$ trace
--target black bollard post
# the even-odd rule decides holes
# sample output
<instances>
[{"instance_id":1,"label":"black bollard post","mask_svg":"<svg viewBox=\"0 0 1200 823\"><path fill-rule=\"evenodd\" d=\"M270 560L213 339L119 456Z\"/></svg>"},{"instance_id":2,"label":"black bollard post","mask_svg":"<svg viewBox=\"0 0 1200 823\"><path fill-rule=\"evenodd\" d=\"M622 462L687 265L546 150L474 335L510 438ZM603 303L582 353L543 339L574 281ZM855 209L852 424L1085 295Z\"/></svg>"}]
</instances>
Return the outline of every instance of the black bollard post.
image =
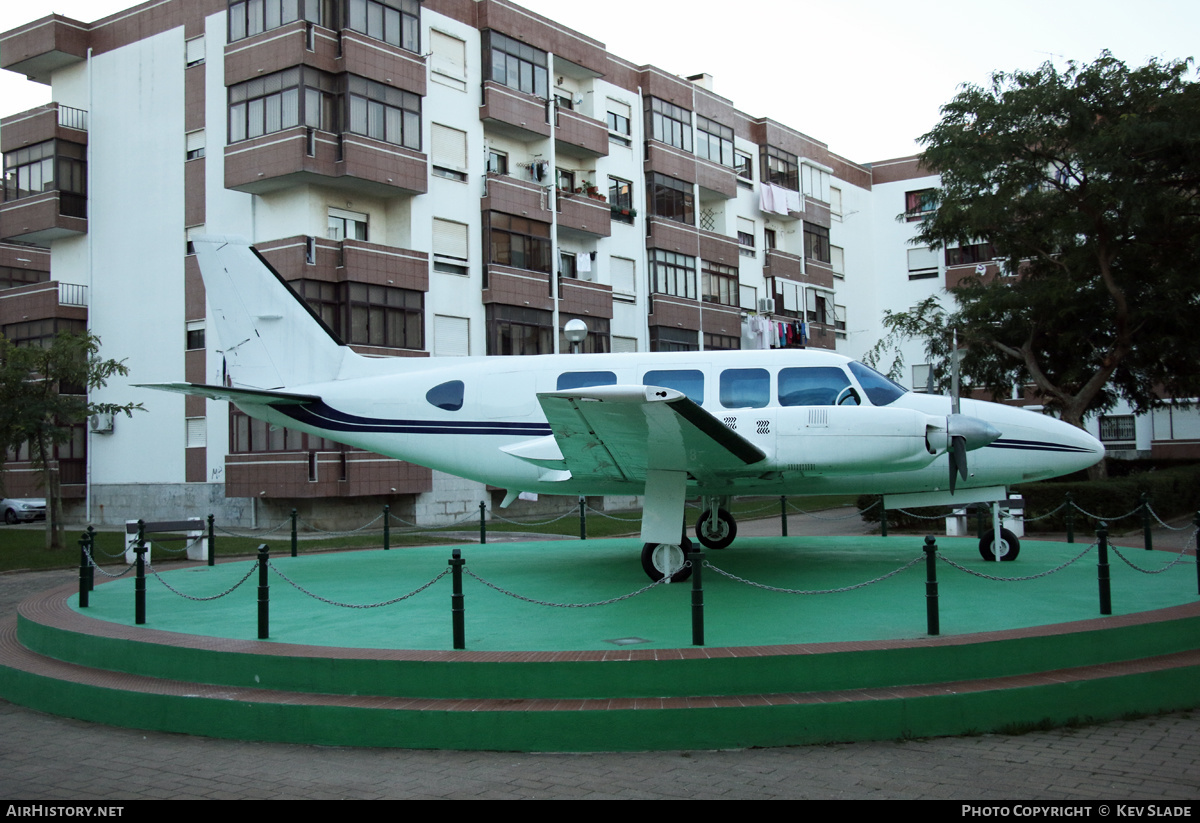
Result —
<instances>
[{"instance_id":1,"label":"black bollard post","mask_svg":"<svg viewBox=\"0 0 1200 823\"><path fill-rule=\"evenodd\" d=\"M786 504L786 496L782 495L780 497L781 513L781 536L788 537L787 511Z\"/></svg>"},{"instance_id":2,"label":"black bollard post","mask_svg":"<svg viewBox=\"0 0 1200 823\"><path fill-rule=\"evenodd\" d=\"M586 517L586 498L583 496L579 496L579 513L580 535L580 540L587 540Z\"/></svg>"},{"instance_id":3,"label":"black bollard post","mask_svg":"<svg viewBox=\"0 0 1200 823\"><path fill-rule=\"evenodd\" d=\"M95 565L95 548L96 544L95 537L95 529L90 524L87 528L86 533L88 544L88 550L92 560L88 563L87 574L87 588L89 592L94 591Z\"/></svg>"},{"instance_id":4,"label":"black bollard post","mask_svg":"<svg viewBox=\"0 0 1200 823\"><path fill-rule=\"evenodd\" d=\"M482 500L479 504L480 516L480 544L486 544L486 523L485 519L486 509L485 504Z\"/></svg>"},{"instance_id":5,"label":"black bollard post","mask_svg":"<svg viewBox=\"0 0 1200 823\"><path fill-rule=\"evenodd\" d=\"M79 598L78 602L80 608L87 608L89 604L88 601L89 590L88 585L88 574L90 565L88 539L88 534L84 531L79 540L80 556L79 579Z\"/></svg>"},{"instance_id":6,"label":"black bollard post","mask_svg":"<svg viewBox=\"0 0 1200 823\"><path fill-rule=\"evenodd\" d=\"M1101 521L1097 530L1099 549L1098 576L1100 608L1101 615L1112 615L1110 580L1110 569L1108 559L1108 537L1107 524Z\"/></svg>"},{"instance_id":7,"label":"black bollard post","mask_svg":"<svg viewBox=\"0 0 1200 823\"><path fill-rule=\"evenodd\" d=\"M1067 513L1066 516L1067 542L1074 543L1075 507L1072 493L1068 492L1066 496Z\"/></svg>"},{"instance_id":8,"label":"black bollard post","mask_svg":"<svg viewBox=\"0 0 1200 823\"><path fill-rule=\"evenodd\" d=\"M1142 504L1142 514L1145 550L1152 550L1151 515L1149 497L1148 493L1141 494Z\"/></svg>"},{"instance_id":9,"label":"black bollard post","mask_svg":"<svg viewBox=\"0 0 1200 823\"><path fill-rule=\"evenodd\" d=\"M211 566L215 566L215 538L214 515L210 513L207 518L207 528L208 532L207 539L207 565Z\"/></svg>"},{"instance_id":10,"label":"black bollard post","mask_svg":"<svg viewBox=\"0 0 1200 823\"><path fill-rule=\"evenodd\" d=\"M297 525L297 511L294 507L291 511L291 557L297 557L298 548Z\"/></svg>"},{"instance_id":11,"label":"black bollard post","mask_svg":"<svg viewBox=\"0 0 1200 823\"><path fill-rule=\"evenodd\" d=\"M888 537L888 520L886 508L882 508L882 501L881 504L881 537Z\"/></svg>"},{"instance_id":12,"label":"black bollard post","mask_svg":"<svg viewBox=\"0 0 1200 823\"><path fill-rule=\"evenodd\" d=\"M386 551L390 550L390 526L389 522L390 518L390 506L385 504L383 511L384 524L383 531L383 549Z\"/></svg>"},{"instance_id":13,"label":"black bollard post","mask_svg":"<svg viewBox=\"0 0 1200 823\"><path fill-rule=\"evenodd\" d=\"M689 553L688 558L692 565L692 593L691 597L692 609L692 645L697 646L705 645L704 632L704 608L702 578L702 569L704 557L704 552L693 543L693 550Z\"/></svg>"},{"instance_id":14,"label":"black bollard post","mask_svg":"<svg viewBox=\"0 0 1200 823\"><path fill-rule=\"evenodd\" d=\"M452 624L453 648L457 650L465 650L465 612L464 597L462 587L462 571L465 561L461 556L461 550L454 548L449 564L452 570Z\"/></svg>"},{"instance_id":15,"label":"black bollard post","mask_svg":"<svg viewBox=\"0 0 1200 823\"><path fill-rule=\"evenodd\" d=\"M259 582L258 589L258 639L269 639L269 584L268 575L269 549L267 544L261 544L258 548Z\"/></svg>"},{"instance_id":16,"label":"black bollard post","mask_svg":"<svg viewBox=\"0 0 1200 823\"><path fill-rule=\"evenodd\" d=\"M143 520L139 519L135 548L136 558L135 595L135 624L141 625L146 623L146 602L145 569L144 554L145 550L144 531L145 525Z\"/></svg>"},{"instance_id":17,"label":"black bollard post","mask_svg":"<svg viewBox=\"0 0 1200 823\"><path fill-rule=\"evenodd\" d=\"M927 578L926 583L927 629L927 634L936 636L940 634L940 628L938 594L938 588L936 576L936 542L934 536L926 536L923 549L926 555Z\"/></svg>"}]
</instances>

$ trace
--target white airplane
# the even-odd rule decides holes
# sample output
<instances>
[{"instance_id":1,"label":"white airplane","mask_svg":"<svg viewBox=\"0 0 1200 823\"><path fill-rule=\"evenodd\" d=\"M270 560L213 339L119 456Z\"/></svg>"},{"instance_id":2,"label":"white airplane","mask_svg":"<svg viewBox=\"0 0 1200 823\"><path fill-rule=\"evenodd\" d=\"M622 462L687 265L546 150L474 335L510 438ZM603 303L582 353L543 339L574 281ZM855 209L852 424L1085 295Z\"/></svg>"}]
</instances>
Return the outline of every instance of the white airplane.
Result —
<instances>
[{"instance_id":1,"label":"white airplane","mask_svg":"<svg viewBox=\"0 0 1200 823\"><path fill-rule=\"evenodd\" d=\"M251 417L506 489L505 507L522 492L568 495L644 495L642 564L650 578L680 580L691 574L682 561L691 543L683 532L686 499L699 497L703 503L695 534L706 548L725 548L737 534L727 503L733 495L884 494L887 508L992 501L995 529L980 542L985 558L1013 559L1019 548L1015 537L999 528L998 506L1010 484L1047 478L1089 467L1104 455L1102 443L1072 425L1030 411L976 400L961 400L961 413L947 397L912 393L862 364L828 351L792 350L434 358L375 358L358 355L339 339L251 246L240 238L207 237L194 240L211 316L226 361L227 385L157 384L148 387L230 401Z\"/></svg>"}]
</instances>

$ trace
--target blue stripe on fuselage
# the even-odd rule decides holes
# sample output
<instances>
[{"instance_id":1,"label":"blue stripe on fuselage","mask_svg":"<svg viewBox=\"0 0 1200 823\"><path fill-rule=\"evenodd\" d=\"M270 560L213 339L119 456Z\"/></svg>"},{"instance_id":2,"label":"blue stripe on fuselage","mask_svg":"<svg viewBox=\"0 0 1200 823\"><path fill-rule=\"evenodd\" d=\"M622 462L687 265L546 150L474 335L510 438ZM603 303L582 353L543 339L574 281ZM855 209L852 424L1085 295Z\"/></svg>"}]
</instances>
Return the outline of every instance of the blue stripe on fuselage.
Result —
<instances>
[{"instance_id":1,"label":"blue stripe on fuselage","mask_svg":"<svg viewBox=\"0 0 1200 823\"><path fill-rule=\"evenodd\" d=\"M498 421L457 421L403 420L363 417L346 413L320 402L301 406L291 405L270 406L276 411L301 423L330 431L380 433L425 434L447 434L544 436L552 433L549 425L544 423L518 423Z\"/></svg>"},{"instance_id":2,"label":"blue stripe on fuselage","mask_svg":"<svg viewBox=\"0 0 1200 823\"><path fill-rule=\"evenodd\" d=\"M1057 443L1038 441L999 439L986 446L990 448L1041 451L1053 451L1075 453L1090 453L1089 449Z\"/></svg>"}]
</instances>

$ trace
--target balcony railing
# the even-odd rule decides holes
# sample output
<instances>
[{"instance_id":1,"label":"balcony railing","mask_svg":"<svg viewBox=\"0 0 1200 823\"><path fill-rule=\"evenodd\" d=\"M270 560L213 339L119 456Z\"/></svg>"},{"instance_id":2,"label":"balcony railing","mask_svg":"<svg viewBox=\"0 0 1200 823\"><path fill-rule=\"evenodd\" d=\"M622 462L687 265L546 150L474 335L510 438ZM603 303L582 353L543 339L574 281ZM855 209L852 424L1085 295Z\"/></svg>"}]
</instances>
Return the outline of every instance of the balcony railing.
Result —
<instances>
[{"instance_id":1,"label":"balcony railing","mask_svg":"<svg viewBox=\"0 0 1200 823\"><path fill-rule=\"evenodd\" d=\"M87 300L87 285L58 282L58 299L60 305L85 307L88 305Z\"/></svg>"},{"instance_id":2,"label":"balcony railing","mask_svg":"<svg viewBox=\"0 0 1200 823\"><path fill-rule=\"evenodd\" d=\"M66 128L70 128L82 131L87 131L88 127L88 111L58 104L58 125Z\"/></svg>"}]
</instances>

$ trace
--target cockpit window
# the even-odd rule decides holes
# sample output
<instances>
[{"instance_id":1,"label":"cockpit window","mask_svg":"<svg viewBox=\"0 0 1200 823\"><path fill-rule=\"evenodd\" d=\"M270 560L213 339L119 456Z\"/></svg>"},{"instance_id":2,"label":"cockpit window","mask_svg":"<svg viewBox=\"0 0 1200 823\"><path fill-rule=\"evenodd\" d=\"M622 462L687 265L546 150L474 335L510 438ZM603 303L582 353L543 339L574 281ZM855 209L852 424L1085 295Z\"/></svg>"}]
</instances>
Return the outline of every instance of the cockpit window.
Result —
<instances>
[{"instance_id":1,"label":"cockpit window","mask_svg":"<svg viewBox=\"0 0 1200 823\"><path fill-rule=\"evenodd\" d=\"M599 386L615 385L617 381L615 373L608 371L595 371L593 372L568 372L559 375L557 382L557 391Z\"/></svg>"},{"instance_id":2,"label":"cockpit window","mask_svg":"<svg viewBox=\"0 0 1200 823\"><path fill-rule=\"evenodd\" d=\"M426 395L426 400L434 406L447 411L457 411L462 408L464 397L464 382L455 380L440 384L429 390Z\"/></svg>"},{"instance_id":3,"label":"cockpit window","mask_svg":"<svg viewBox=\"0 0 1200 823\"><path fill-rule=\"evenodd\" d=\"M876 406L885 406L893 402L907 392L905 388L873 369L857 361L853 361L848 364L851 371L866 393L871 403Z\"/></svg>"},{"instance_id":4,"label":"cockpit window","mask_svg":"<svg viewBox=\"0 0 1200 823\"><path fill-rule=\"evenodd\" d=\"M784 368L779 374L778 398L781 406L810 406L859 405L857 393L852 387L849 378L841 368L831 367Z\"/></svg>"},{"instance_id":5,"label":"cockpit window","mask_svg":"<svg viewBox=\"0 0 1200 823\"><path fill-rule=\"evenodd\" d=\"M767 406L770 401L770 374L764 369L726 369L720 373L720 404L726 408L761 408Z\"/></svg>"},{"instance_id":6,"label":"cockpit window","mask_svg":"<svg viewBox=\"0 0 1200 823\"><path fill-rule=\"evenodd\" d=\"M643 379L644 385L674 389L683 393L698 405L703 405L704 389L704 373L699 370L656 370L646 372Z\"/></svg>"}]
</instances>

